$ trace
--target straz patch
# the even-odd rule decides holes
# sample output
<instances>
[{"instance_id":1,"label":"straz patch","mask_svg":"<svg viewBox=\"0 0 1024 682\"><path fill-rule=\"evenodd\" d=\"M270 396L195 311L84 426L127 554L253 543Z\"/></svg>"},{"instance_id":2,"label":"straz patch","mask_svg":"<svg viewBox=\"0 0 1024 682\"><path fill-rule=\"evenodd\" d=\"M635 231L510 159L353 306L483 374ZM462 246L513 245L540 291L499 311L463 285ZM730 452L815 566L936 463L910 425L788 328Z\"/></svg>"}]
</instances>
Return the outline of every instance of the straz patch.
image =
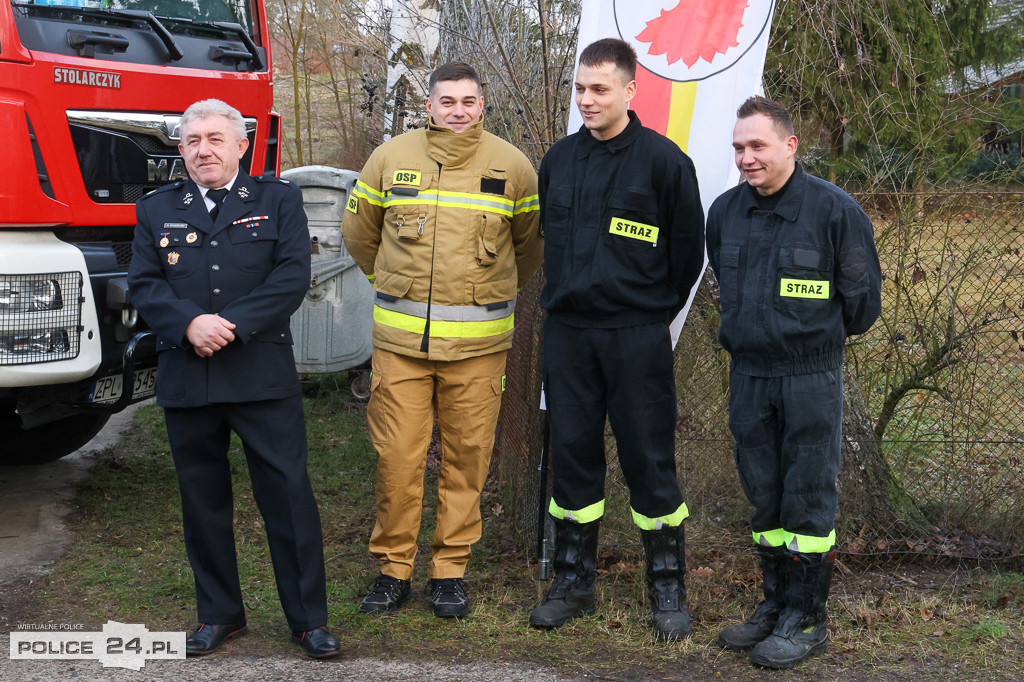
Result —
<instances>
[{"instance_id":1,"label":"straz patch","mask_svg":"<svg viewBox=\"0 0 1024 682\"><path fill-rule=\"evenodd\" d=\"M830 296L830 283L826 280L807 280L782 278L780 286L780 296L793 298L816 299L828 300Z\"/></svg>"},{"instance_id":2,"label":"straz patch","mask_svg":"<svg viewBox=\"0 0 1024 682\"><path fill-rule=\"evenodd\" d=\"M394 172L392 183L394 185L402 185L419 186L421 182L421 172L417 171L403 170L399 170Z\"/></svg>"},{"instance_id":3,"label":"straz patch","mask_svg":"<svg viewBox=\"0 0 1024 682\"><path fill-rule=\"evenodd\" d=\"M358 198L353 195L349 195L345 209L355 214L359 213L358 212Z\"/></svg>"},{"instance_id":4,"label":"straz patch","mask_svg":"<svg viewBox=\"0 0 1024 682\"><path fill-rule=\"evenodd\" d=\"M611 234L647 242L655 245L657 241L659 232L659 228L656 226L633 222L617 217L612 217L609 231Z\"/></svg>"}]
</instances>

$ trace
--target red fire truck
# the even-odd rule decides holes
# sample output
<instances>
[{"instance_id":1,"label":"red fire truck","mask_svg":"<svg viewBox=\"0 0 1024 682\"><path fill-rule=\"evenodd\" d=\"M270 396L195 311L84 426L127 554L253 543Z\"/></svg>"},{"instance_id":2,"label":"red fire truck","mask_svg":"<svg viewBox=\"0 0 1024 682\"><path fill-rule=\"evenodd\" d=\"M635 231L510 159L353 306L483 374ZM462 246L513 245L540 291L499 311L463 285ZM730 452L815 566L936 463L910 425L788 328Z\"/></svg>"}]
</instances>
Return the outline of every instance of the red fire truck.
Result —
<instances>
[{"instance_id":1,"label":"red fire truck","mask_svg":"<svg viewBox=\"0 0 1024 682\"><path fill-rule=\"evenodd\" d=\"M126 285L136 201L144 193L187 176L177 148L179 115L193 101L215 96L237 107L245 117L250 146L241 166L254 175L278 171L280 118L272 111L272 80L267 22L263 0L0 0L0 139L6 147L0 179L0 464L44 462L63 456L91 439L113 413L153 394L155 383L154 340L132 307Z\"/></svg>"}]
</instances>

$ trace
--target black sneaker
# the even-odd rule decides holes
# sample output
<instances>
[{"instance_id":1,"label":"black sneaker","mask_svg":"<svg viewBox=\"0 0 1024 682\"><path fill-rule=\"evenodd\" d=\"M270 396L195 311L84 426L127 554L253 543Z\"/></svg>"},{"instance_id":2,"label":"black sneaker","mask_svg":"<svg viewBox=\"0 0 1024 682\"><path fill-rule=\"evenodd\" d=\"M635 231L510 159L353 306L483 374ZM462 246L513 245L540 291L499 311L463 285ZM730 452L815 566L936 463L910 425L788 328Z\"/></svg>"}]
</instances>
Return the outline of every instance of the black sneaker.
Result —
<instances>
[{"instance_id":1,"label":"black sneaker","mask_svg":"<svg viewBox=\"0 0 1024 682\"><path fill-rule=\"evenodd\" d=\"M444 579L432 579L428 581L427 591L429 592L429 598L433 606L433 612L436 617L446 618L455 617L462 617L468 615L470 611L468 598L462 578L448 578Z\"/></svg>"},{"instance_id":2,"label":"black sneaker","mask_svg":"<svg viewBox=\"0 0 1024 682\"><path fill-rule=\"evenodd\" d=\"M409 580L401 580L381 573L376 579L372 589L363 599L360 605L360 610L365 613L376 614L382 614L394 611L411 597L411 588Z\"/></svg>"}]
</instances>

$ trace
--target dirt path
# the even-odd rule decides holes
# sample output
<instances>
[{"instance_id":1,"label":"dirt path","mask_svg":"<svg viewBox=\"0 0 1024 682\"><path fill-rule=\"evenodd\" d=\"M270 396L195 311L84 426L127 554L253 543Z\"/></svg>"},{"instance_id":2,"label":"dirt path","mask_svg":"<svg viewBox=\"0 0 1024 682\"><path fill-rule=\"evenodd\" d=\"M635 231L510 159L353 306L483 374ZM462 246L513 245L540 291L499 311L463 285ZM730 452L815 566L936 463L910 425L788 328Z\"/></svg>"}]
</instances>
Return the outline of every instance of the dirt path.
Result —
<instances>
[{"instance_id":1,"label":"dirt path","mask_svg":"<svg viewBox=\"0 0 1024 682\"><path fill-rule=\"evenodd\" d=\"M88 444L74 453L54 462L38 466L0 466L0 585L21 578L30 578L45 574L63 551L68 539L63 521L73 501L73 483L86 475L93 464L94 453L115 445L130 425L136 405L113 416L101 432Z\"/></svg>"}]
</instances>

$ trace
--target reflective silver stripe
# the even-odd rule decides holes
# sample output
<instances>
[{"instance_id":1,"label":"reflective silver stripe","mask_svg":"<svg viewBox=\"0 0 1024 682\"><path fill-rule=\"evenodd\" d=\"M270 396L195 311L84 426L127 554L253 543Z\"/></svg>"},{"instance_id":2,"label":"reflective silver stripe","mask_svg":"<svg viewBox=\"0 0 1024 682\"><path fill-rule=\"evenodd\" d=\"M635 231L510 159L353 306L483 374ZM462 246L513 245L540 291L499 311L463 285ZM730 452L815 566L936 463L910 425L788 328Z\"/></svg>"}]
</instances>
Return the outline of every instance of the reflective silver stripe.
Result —
<instances>
[{"instance_id":1,"label":"reflective silver stripe","mask_svg":"<svg viewBox=\"0 0 1024 682\"><path fill-rule=\"evenodd\" d=\"M430 319L440 321L463 322L479 322L503 319L513 314L516 306L516 299L514 298L501 307L490 309L486 305L472 306L453 306L433 304L430 307ZM428 308L428 303L400 299L392 301L387 300L378 293L374 303L378 308L426 319Z\"/></svg>"},{"instance_id":2,"label":"reflective silver stripe","mask_svg":"<svg viewBox=\"0 0 1024 682\"><path fill-rule=\"evenodd\" d=\"M367 184L361 181L357 181L352 192L353 196L360 197L375 205L381 206L384 195Z\"/></svg>"},{"instance_id":3,"label":"reflective silver stripe","mask_svg":"<svg viewBox=\"0 0 1024 682\"><path fill-rule=\"evenodd\" d=\"M539 210L539 199L538 195L532 195L519 200L515 204L514 214L518 214L532 211Z\"/></svg>"},{"instance_id":4,"label":"reflective silver stripe","mask_svg":"<svg viewBox=\"0 0 1024 682\"><path fill-rule=\"evenodd\" d=\"M397 206L434 205L451 208L479 209L501 214L507 216L513 216L513 203L509 200L501 198L490 198L465 193L441 192L434 190L422 190L415 196L387 194L383 200L382 204L386 209Z\"/></svg>"}]
</instances>

